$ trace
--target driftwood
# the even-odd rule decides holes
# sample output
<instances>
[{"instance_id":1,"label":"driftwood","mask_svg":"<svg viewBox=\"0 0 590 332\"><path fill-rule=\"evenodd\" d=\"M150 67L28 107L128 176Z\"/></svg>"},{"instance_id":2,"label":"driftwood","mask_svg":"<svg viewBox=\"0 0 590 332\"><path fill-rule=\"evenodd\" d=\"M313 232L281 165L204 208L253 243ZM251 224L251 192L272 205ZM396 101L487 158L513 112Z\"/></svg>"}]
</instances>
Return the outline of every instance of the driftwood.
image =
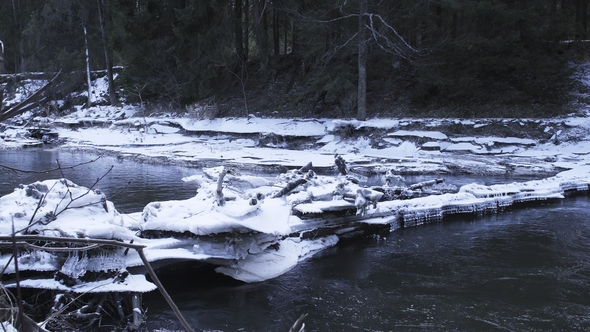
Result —
<instances>
[{"instance_id":1,"label":"driftwood","mask_svg":"<svg viewBox=\"0 0 590 332\"><path fill-rule=\"evenodd\" d=\"M34 107L34 103L40 100L44 92L48 90L55 81L61 72L60 71L44 86L23 101L3 111L0 111L0 122L4 121L13 117L21 114ZM0 104L3 102L0 98Z\"/></svg>"},{"instance_id":2,"label":"driftwood","mask_svg":"<svg viewBox=\"0 0 590 332\"><path fill-rule=\"evenodd\" d=\"M390 187L390 183L388 180L386 185L382 187L372 187L372 189L383 193L384 194L380 201L388 201L400 199L407 199L419 197L429 196L431 195L442 194L449 191L444 189L440 190L425 191L423 192L418 190L423 190L427 187L437 184L443 183L446 180L442 179L435 179L433 180L423 181L407 186L408 187L402 186Z\"/></svg>"},{"instance_id":3,"label":"driftwood","mask_svg":"<svg viewBox=\"0 0 590 332\"><path fill-rule=\"evenodd\" d=\"M334 157L335 161L335 163L340 173L340 174L345 175L348 173L346 162L340 155L336 154Z\"/></svg>"},{"instance_id":4,"label":"driftwood","mask_svg":"<svg viewBox=\"0 0 590 332\"><path fill-rule=\"evenodd\" d=\"M298 172L299 172L303 174L303 173L307 173L309 171L313 169L313 167L312 162L309 162L309 163L299 169Z\"/></svg>"},{"instance_id":5,"label":"driftwood","mask_svg":"<svg viewBox=\"0 0 590 332\"><path fill-rule=\"evenodd\" d=\"M223 182L224 178L228 172L228 169L224 167L219 176L217 183L217 187L216 192L217 202L219 206L224 206L225 204L225 200L222 189L223 189Z\"/></svg>"},{"instance_id":6,"label":"driftwood","mask_svg":"<svg viewBox=\"0 0 590 332\"><path fill-rule=\"evenodd\" d=\"M299 317L291 328L290 328L289 332L304 332L305 328L305 323L303 323L303 321L307 316L307 312Z\"/></svg>"},{"instance_id":7,"label":"driftwood","mask_svg":"<svg viewBox=\"0 0 590 332\"><path fill-rule=\"evenodd\" d=\"M313 172L313 165L311 161L309 163L300 168L296 173L304 174L302 178L298 178L287 183L287 184L283 189L276 193L271 197L275 198L282 197L293 190L300 185L307 183L309 179L313 178L315 176L315 172Z\"/></svg>"},{"instance_id":8,"label":"driftwood","mask_svg":"<svg viewBox=\"0 0 590 332\"><path fill-rule=\"evenodd\" d=\"M433 180L425 181L414 184L409 186L408 189L409 190L413 190L422 189L422 188L427 186L431 186L435 184L439 184L444 182L444 179L435 179Z\"/></svg>"},{"instance_id":9,"label":"driftwood","mask_svg":"<svg viewBox=\"0 0 590 332\"><path fill-rule=\"evenodd\" d=\"M297 187L308 182L309 180L315 176L315 172L313 170L309 170L302 178L298 178L287 183L283 189L282 189L271 197L276 198L281 197L287 194L293 190Z\"/></svg>"}]
</instances>

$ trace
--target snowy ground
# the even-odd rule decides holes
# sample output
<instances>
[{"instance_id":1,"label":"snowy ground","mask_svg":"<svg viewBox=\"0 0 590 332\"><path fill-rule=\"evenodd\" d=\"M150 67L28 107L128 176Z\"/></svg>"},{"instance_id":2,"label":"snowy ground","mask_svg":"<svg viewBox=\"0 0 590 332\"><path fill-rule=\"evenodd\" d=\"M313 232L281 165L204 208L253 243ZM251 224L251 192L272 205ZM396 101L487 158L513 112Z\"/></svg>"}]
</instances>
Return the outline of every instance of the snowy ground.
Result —
<instances>
[{"instance_id":1,"label":"snowy ground","mask_svg":"<svg viewBox=\"0 0 590 332\"><path fill-rule=\"evenodd\" d=\"M311 161L318 168L333 168L333 156L338 153L354 168L360 165L364 171L383 172L392 169L401 174L447 173L498 174L554 174L559 171L586 164L590 159L590 117L574 117L550 119L481 119L475 120L453 119L372 119L362 122L354 120L305 119L230 118L210 120L200 120L183 117L162 116L158 117L134 117L134 108L93 107L79 111L64 118L38 121L59 134L59 148L99 150L114 154L141 159L164 160L168 162L197 166L204 161L227 165L300 167ZM29 142L22 127L12 126L1 133L0 148L17 148Z\"/></svg>"}]
</instances>

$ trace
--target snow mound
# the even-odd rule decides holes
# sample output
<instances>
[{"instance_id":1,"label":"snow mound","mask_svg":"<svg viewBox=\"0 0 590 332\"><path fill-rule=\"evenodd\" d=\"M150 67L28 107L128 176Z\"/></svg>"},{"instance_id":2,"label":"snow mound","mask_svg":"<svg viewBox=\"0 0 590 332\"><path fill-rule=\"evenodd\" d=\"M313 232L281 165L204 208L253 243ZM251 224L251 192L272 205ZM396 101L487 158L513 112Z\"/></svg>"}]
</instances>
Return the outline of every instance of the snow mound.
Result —
<instances>
[{"instance_id":1,"label":"snow mound","mask_svg":"<svg viewBox=\"0 0 590 332\"><path fill-rule=\"evenodd\" d=\"M0 198L0 234L13 234L13 228L18 233L80 238L121 239L133 239L133 233L123 226L123 219L114 206L99 189L91 189L79 186L66 179L39 181L28 185L22 185L12 193Z\"/></svg>"}]
</instances>

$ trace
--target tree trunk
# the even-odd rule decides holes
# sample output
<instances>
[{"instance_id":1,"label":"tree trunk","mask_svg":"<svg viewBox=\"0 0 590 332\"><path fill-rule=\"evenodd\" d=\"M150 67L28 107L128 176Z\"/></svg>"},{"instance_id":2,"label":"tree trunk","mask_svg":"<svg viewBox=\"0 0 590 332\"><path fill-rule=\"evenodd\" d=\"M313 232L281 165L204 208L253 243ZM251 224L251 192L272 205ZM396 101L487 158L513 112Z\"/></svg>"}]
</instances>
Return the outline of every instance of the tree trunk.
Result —
<instances>
[{"instance_id":1,"label":"tree trunk","mask_svg":"<svg viewBox=\"0 0 590 332\"><path fill-rule=\"evenodd\" d=\"M295 18L293 18L292 21L292 25L291 50L291 54L296 54L299 52L298 45L298 25Z\"/></svg>"},{"instance_id":2,"label":"tree trunk","mask_svg":"<svg viewBox=\"0 0 590 332\"><path fill-rule=\"evenodd\" d=\"M238 57L240 62L241 67L244 59L243 35L242 30L242 0L235 0L234 7L234 29L235 47L236 53Z\"/></svg>"},{"instance_id":3,"label":"tree trunk","mask_svg":"<svg viewBox=\"0 0 590 332\"><path fill-rule=\"evenodd\" d=\"M14 45L18 45L18 51L16 52L14 57L15 59L14 69L15 73L22 72L25 68L23 55L24 53L24 38L22 38L22 30L23 32L22 25L20 20L20 2L17 0L12 0L12 6L14 19L14 23L18 30L17 31L16 39Z\"/></svg>"},{"instance_id":4,"label":"tree trunk","mask_svg":"<svg viewBox=\"0 0 590 332\"><path fill-rule=\"evenodd\" d=\"M288 35L288 28L289 24L288 17L287 15L284 15L285 18L284 23L284 44L283 46L284 48L283 52L286 56L287 55Z\"/></svg>"},{"instance_id":5,"label":"tree trunk","mask_svg":"<svg viewBox=\"0 0 590 332\"><path fill-rule=\"evenodd\" d=\"M587 33L588 27L588 0L580 0L580 4L581 8L580 9L581 17L582 39L586 39L588 35Z\"/></svg>"},{"instance_id":6,"label":"tree trunk","mask_svg":"<svg viewBox=\"0 0 590 332\"><path fill-rule=\"evenodd\" d=\"M90 107L92 102L92 89L91 76L90 65L89 54L88 41L87 30L86 25L83 25L84 36L85 46L86 71L87 81L87 107Z\"/></svg>"},{"instance_id":7,"label":"tree trunk","mask_svg":"<svg viewBox=\"0 0 590 332\"><path fill-rule=\"evenodd\" d=\"M104 0L97 0L99 21L105 56L105 60L107 73L109 97L110 103L112 105L116 105L117 101L114 83L113 68L111 57L111 52L108 41L108 34L106 30L104 9L105 7Z\"/></svg>"},{"instance_id":8,"label":"tree trunk","mask_svg":"<svg viewBox=\"0 0 590 332\"><path fill-rule=\"evenodd\" d=\"M366 120L366 74L367 52L366 24L367 0L360 0L359 21L359 41L358 48L359 46L358 63L358 101L357 120L363 121Z\"/></svg>"},{"instance_id":9,"label":"tree trunk","mask_svg":"<svg viewBox=\"0 0 590 332\"><path fill-rule=\"evenodd\" d=\"M252 0L252 7L254 22L253 26L255 31L256 39L261 66L265 70L268 66L269 55L268 48L268 42L267 33L265 29L265 20L266 16L264 15L265 9L264 4L265 6L265 0Z\"/></svg>"},{"instance_id":10,"label":"tree trunk","mask_svg":"<svg viewBox=\"0 0 590 332\"><path fill-rule=\"evenodd\" d=\"M249 0L245 0L245 4L244 9L245 9L244 16L244 24L245 22L244 29L244 59L247 63L249 56L249 38L250 10L250 4Z\"/></svg>"},{"instance_id":11,"label":"tree trunk","mask_svg":"<svg viewBox=\"0 0 590 332\"><path fill-rule=\"evenodd\" d=\"M280 39L279 22L277 12L275 7L273 6L272 22L273 32L273 40L274 56L278 56L280 53Z\"/></svg>"}]
</instances>

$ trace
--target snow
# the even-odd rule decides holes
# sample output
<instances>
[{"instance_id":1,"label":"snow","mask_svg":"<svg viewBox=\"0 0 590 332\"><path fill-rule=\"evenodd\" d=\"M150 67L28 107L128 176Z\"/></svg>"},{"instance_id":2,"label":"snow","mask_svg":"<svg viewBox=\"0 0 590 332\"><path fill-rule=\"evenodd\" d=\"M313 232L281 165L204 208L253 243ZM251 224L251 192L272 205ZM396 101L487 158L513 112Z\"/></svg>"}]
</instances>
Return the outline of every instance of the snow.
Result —
<instances>
[{"instance_id":1,"label":"snow","mask_svg":"<svg viewBox=\"0 0 590 332\"><path fill-rule=\"evenodd\" d=\"M395 226L402 220L409 225L439 219L449 213L471 213L527 201L563 198L568 190L587 190L590 182L590 118L582 117L536 120L460 119L371 119L364 121L337 119L272 119L255 117L200 120L170 114L143 117L138 107L93 106L53 121L54 128L63 142L59 148L99 150L126 156L140 156L146 158L164 158L172 162L187 163L209 160L222 164L259 166L268 165L298 168L310 162L316 167L333 168L335 153L345 159L351 169L364 168L385 173L443 174L464 170L478 174L533 174L542 172L548 176L542 180L487 186L475 183L463 186L457 192L409 199L380 202L374 207L370 200L378 195L345 177L313 176L286 196L275 197L276 193L299 174L292 171L272 179L250 175L228 174L222 184L223 203L219 202L217 178L222 167L204 167L201 172L182 180L197 182L200 187L193 197L183 200L154 201L146 205L141 213L121 214L100 190L100 183L94 188L85 188L65 179L55 179L27 184L0 198L0 234L12 234L14 228L18 234L37 234L50 236L117 240L145 246L144 252L149 261L162 263L173 260L217 261L219 265L216 271L246 282L258 282L281 275L314 254L337 243L340 237L355 228L350 226L335 230L334 234L312 239L305 238L302 233L316 227L318 220L312 216L328 211L355 211L346 220ZM135 250L114 249L105 255L65 258L55 253L35 250L21 254L18 259L22 270L37 271L60 271L78 281L69 286L53 278L24 279L20 286L80 292L129 291L146 292L156 287L140 273L130 273L122 283L113 278L90 282L79 281L87 271L122 271L142 266L142 262ZM537 126L547 137L543 140L509 137L448 135L436 129L446 124L458 124L480 129L499 122ZM279 142L261 143L260 138L277 136L307 138L317 146L301 149L283 148ZM23 141L24 129L12 126L1 133L0 148L17 148ZM359 137L345 137L343 133L349 127L366 130L367 134ZM95 97L103 96L104 82L95 82ZM11 254L1 254L0 265L7 265ZM381 140L371 133L379 130L389 132ZM419 125L430 130L405 130L411 125ZM6 273L14 273L14 267L9 263Z\"/></svg>"},{"instance_id":2,"label":"snow","mask_svg":"<svg viewBox=\"0 0 590 332\"><path fill-rule=\"evenodd\" d=\"M131 291L136 292L147 292L155 290L156 287L153 283L149 282L143 274L134 275L130 274L121 282L117 281L112 278L105 281L95 282L86 282L70 287L67 286L54 279L25 279L20 281L20 287L27 288L44 289L48 289L66 291L71 291L77 293L88 293L111 292L127 292ZM5 287L10 288L16 287L16 284L8 282L4 284Z\"/></svg>"},{"instance_id":3,"label":"snow","mask_svg":"<svg viewBox=\"0 0 590 332\"><path fill-rule=\"evenodd\" d=\"M440 132L432 131L414 131L401 130L388 134L391 136L398 137L402 137L411 136L427 138L441 140L446 140L448 137L444 134Z\"/></svg>"}]
</instances>

